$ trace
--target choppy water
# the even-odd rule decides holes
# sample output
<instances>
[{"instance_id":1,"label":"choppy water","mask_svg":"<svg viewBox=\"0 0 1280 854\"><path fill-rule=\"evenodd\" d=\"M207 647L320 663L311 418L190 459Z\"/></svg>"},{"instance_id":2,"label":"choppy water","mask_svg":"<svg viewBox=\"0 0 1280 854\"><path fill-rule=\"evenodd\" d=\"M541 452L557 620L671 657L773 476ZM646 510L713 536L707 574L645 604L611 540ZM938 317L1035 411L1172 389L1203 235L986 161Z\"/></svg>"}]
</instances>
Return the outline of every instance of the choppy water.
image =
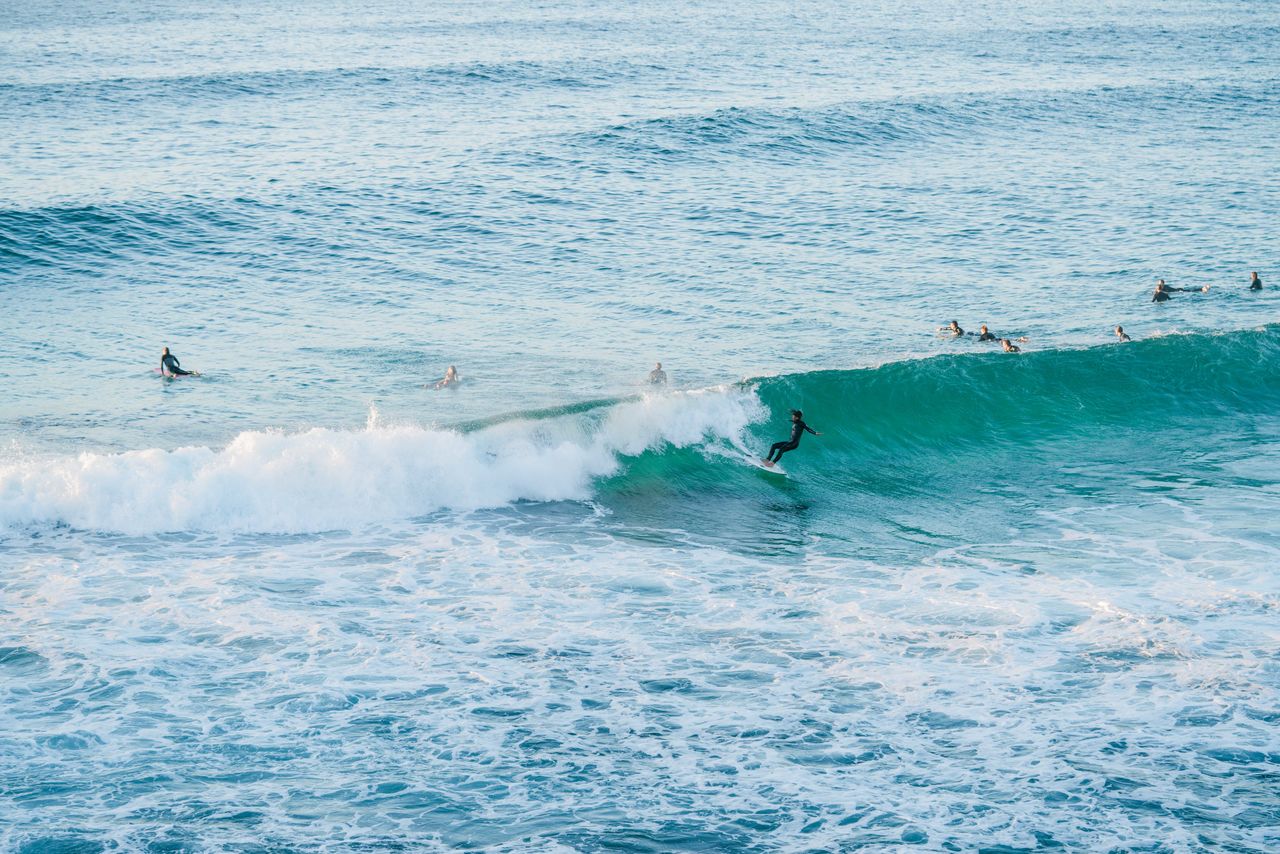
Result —
<instances>
[{"instance_id":1,"label":"choppy water","mask_svg":"<svg viewBox=\"0 0 1280 854\"><path fill-rule=\"evenodd\" d=\"M21 851L674 850L1276 850L1280 840L1280 324L1274 212L1280 209L1280 9L1192 0L1160 4L427 4L315 2L278 11L244 3L0 4L0 840L0 849ZM815 428L778 479L745 464L778 437L795 405ZM949 319L1029 339L1018 357L933 332ZM152 373L164 344L205 377L168 382ZM1211 291L1148 302L1154 277ZM639 381L661 358L676 388L647 394ZM457 391L424 389L451 362L467 380ZM1112 344L1116 322L1139 340ZM1268 288L1244 290L1254 268Z\"/></svg>"}]
</instances>

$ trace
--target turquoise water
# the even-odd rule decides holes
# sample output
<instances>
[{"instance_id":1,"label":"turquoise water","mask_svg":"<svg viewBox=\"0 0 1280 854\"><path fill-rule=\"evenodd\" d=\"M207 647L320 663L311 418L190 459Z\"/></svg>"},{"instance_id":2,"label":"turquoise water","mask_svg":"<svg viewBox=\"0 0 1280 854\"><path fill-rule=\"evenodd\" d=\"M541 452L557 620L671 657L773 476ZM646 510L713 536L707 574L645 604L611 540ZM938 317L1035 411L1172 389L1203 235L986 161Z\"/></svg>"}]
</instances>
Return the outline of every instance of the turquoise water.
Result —
<instances>
[{"instance_id":1,"label":"turquoise water","mask_svg":"<svg viewBox=\"0 0 1280 854\"><path fill-rule=\"evenodd\" d=\"M1280 14L1269 4L1081 2L1037 4L361 4L320 0L281 11L248 4L0 4L0 309L0 849L20 851L751 850L1274 850L1280 846L1280 637L1280 300L1275 263ZM749 464L786 429L793 406L815 427L778 478ZM1019 355L934 331L950 319L1026 340ZM153 373L164 345L205 376L169 382ZM1210 291L1149 302L1154 278ZM674 381L659 393L642 382L659 359ZM428 388L450 363L466 378L452 391Z\"/></svg>"}]
</instances>

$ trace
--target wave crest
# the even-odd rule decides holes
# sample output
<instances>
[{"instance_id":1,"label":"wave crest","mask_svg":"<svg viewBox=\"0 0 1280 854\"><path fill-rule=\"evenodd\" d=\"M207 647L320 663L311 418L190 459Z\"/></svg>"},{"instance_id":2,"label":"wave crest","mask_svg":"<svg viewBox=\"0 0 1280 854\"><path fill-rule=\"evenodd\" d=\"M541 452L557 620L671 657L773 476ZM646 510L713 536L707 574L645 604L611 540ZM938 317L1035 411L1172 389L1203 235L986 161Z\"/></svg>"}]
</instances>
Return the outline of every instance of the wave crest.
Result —
<instances>
[{"instance_id":1,"label":"wave crest","mask_svg":"<svg viewBox=\"0 0 1280 854\"><path fill-rule=\"evenodd\" d=\"M1272 416L1280 404L1280 326L1210 335L1177 335L1082 350L1048 350L1009 356L991 348L959 355L890 363L872 368L810 372L748 381L733 387L584 403L451 430L379 425L375 416L364 430L314 429L299 433L243 432L224 448L193 447L0 463L0 526L63 524L79 528L130 533L193 530L299 533L351 528L374 522L420 516L440 510L473 510L524 501L585 500L663 485L702 500L719 490L740 494L756 481L740 462L786 433L786 410L799 407L824 438L809 440L792 465L810 491L821 490L833 502L852 492L875 495L883 488L857 480L862 474L891 468L912 483L911 494L942 493L958 454L972 451L975 460L1004 455L1019 467L1080 465L1105 455L1158 465L1173 430L1188 438L1221 434L1237 421Z\"/></svg>"}]
</instances>

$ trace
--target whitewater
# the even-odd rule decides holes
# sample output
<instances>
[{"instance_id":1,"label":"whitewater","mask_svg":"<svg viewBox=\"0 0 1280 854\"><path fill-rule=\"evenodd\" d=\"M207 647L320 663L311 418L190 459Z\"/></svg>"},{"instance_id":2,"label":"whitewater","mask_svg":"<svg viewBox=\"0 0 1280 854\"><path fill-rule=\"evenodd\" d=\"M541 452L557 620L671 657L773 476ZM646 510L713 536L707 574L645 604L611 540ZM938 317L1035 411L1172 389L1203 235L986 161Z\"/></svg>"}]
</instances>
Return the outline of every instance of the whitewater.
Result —
<instances>
[{"instance_id":1,"label":"whitewater","mask_svg":"<svg viewBox=\"0 0 1280 854\"><path fill-rule=\"evenodd\" d=\"M0 850L20 852L673 851L1273 851L1280 847L1280 318L1273 215L1280 206L1280 76L1272 56L1280 19L1268 4L1113 2L605 4L314 3L278 10L247 3L0 3L0 733ZM775 476L753 464L788 428L792 408L814 428ZM1022 353L936 332L950 320L1021 341ZM165 345L201 377L165 380L155 372ZM1198 291L1151 303L1155 279ZM432 388L449 364L464 376L458 388ZM671 385L644 382L660 360Z\"/></svg>"},{"instance_id":2,"label":"whitewater","mask_svg":"<svg viewBox=\"0 0 1280 854\"><path fill-rule=\"evenodd\" d=\"M587 500L593 480L617 472L621 455L635 455L649 448L683 447L713 435L741 445L741 432L760 404L740 393L691 392L611 405L603 418L515 419L468 434L409 425L380 426L374 410L364 431L345 431L317 428L300 433L246 432L221 449L200 447L30 459L0 469L0 517L10 525L61 523L85 529L137 533L195 530L235 530L284 533L322 531L424 515L443 508L458 510L500 507L516 501Z\"/></svg>"}]
</instances>

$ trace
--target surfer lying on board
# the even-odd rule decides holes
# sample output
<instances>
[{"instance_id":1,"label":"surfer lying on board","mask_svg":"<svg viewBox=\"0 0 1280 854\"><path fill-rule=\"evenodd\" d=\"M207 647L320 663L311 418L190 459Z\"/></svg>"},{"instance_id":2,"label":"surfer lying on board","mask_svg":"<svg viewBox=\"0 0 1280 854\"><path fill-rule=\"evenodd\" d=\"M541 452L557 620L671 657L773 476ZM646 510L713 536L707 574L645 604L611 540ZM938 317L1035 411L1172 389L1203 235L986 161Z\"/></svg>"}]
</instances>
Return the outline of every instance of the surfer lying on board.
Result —
<instances>
[{"instance_id":1,"label":"surfer lying on board","mask_svg":"<svg viewBox=\"0 0 1280 854\"><path fill-rule=\"evenodd\" d=\"M988 327L985 323L980 326L980 332L977 336L977 340L981 342L996 342L1004 340L989 331ZM1022 336L1015 339L1010 339L1020 342L1025 342L1029 340L1026 336Z\"/></svg>"},{"instance_id":2,"label":"surfer lying on board","mask_svg":"<svg viewBox=\"0 0 1280 854\"><path fill-rule=\"evenodd\" d=\"M802 412L794 409L791 414L792 428L791 438L787 441L778 442L772 445L768 455L763 462L767 466L772 466L781 459L782 454L797 448L802 434L806 431L816 436L823 434L810 428L802 419Z\"/></svg>"},{"instance_id":3,"label":"surfer lying on board","mask_svg":"<svg viewBox=\"0 0 1280 854\"><path fill-rule=\"evenodd\" d=\"M448 387L454 387L461 383L461 379L457 371L456 366L450 364L443 378L434 385L434 389L442 389Z\"/></svg>"},{"instance_id":4,"label":"surfer lying on board","mask_svg":"<svg viewBox=\"0 0 1280 854\"><path fill-rule=\"evenodd\" d=\"M1170 299L1170 294L1174 292L1196 292L1207 293L1209 289L1208 285L1198 288L1177 288L1168 286L1163 279L1159 279L1152 297L1152 302L1162 302Z\"/></svg>"},{"instance_id":5,"label":"surfer lying on board","mask_svg":"<svg viewBox=\"0 0 1280 854\"><path fill-rule=\"evenodd\" d=\"M166 376L199 376L198 372L184 370L180 367L179 360L171 354L168 347L164 347L161 362L161 375Z\"/></svg>"}]
</instances>

